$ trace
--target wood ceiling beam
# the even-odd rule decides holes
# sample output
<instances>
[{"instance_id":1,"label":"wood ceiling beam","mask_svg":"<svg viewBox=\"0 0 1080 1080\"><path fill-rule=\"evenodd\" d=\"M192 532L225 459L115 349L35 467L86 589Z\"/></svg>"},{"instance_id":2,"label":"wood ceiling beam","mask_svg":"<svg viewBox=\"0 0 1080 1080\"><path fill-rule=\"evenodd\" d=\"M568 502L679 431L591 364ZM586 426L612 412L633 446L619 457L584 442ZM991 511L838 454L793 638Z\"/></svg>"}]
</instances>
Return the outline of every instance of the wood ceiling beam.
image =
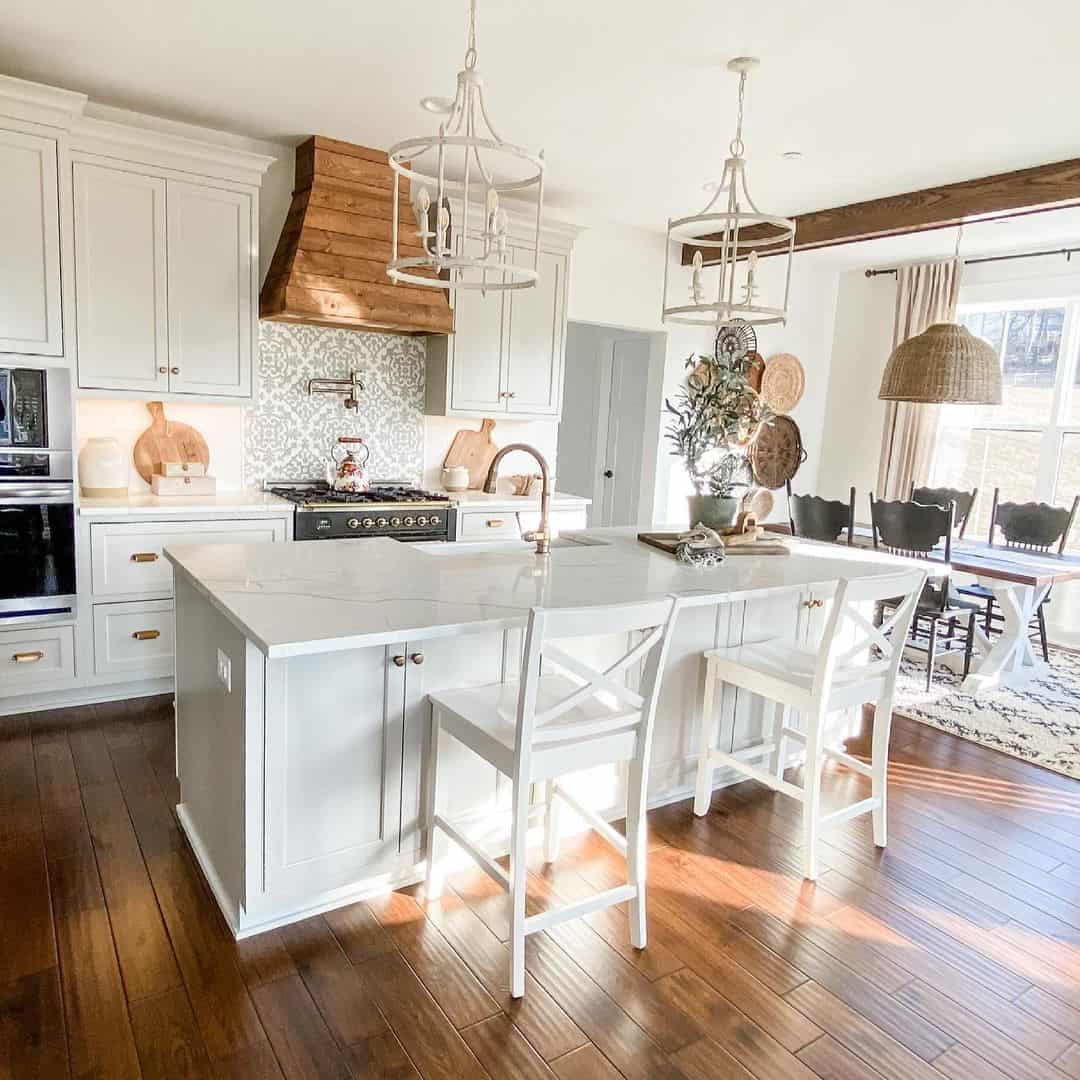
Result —
<instances>
[{"instance_id":1,"label":"wood ceiling beam","mask_svg":"<svg viewBox=\"0 0 1080 1080\"><path fill-rule=\"evenodd\" d=\"M796 221L795 250L809 250L866 240L933 230L975 221L1012 217L1052 209L1080 206L1080 158L1064 161L798 215ZM768 237L771 228L760 225L745 231L744 236ZM682 250L682 264L690 264L697 246L685 243ZM717 261L717 249L701 249L706 266ZM759 254L777 254L786 249L786 245L772 250L762 249Z\"/></svg>"}]
</instances>

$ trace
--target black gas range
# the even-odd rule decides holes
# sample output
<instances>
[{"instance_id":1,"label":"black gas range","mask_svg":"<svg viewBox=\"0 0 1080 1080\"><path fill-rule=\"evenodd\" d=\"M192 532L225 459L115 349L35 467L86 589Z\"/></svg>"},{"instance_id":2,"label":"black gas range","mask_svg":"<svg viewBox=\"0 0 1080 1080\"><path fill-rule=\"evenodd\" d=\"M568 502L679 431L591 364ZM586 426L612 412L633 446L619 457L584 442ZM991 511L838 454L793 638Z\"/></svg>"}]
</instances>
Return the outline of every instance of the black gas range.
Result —
<instances>
[{"instance_id":1,"label":"black gas range","mask_svg":"<svg viewBox=\"0 0 1080 1080\"><path fill-rule=\"evenodd\" d=\"M295 504L294 540L354 538L382 536L405 541L447 541L455 538L457 511L447 495L428 492L407 484L391 482L374 483L368 490L358 493L335 491L325 481L275 482L266 484L266 490Z\"/></svg>"}]
</instances>

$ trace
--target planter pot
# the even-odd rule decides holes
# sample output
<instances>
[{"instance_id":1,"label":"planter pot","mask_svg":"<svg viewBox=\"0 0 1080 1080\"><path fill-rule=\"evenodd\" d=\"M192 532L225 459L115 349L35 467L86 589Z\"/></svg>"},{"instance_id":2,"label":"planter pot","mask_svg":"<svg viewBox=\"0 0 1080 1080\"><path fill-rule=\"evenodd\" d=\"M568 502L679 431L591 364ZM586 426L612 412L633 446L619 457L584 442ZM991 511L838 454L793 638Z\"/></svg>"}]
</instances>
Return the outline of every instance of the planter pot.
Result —
<instances>
[{"instance_id":1,"label":"planter pot","mask_svg":"<svg viewBox=\"0 0 1080 1080\"><path fill-rule=\"evenodd\" d=\"M742 500L737 497L707 496L688 496L689 515L691 527L701 524L715 530L733 525L738 515Z\"/></svg>"}]
</instances>

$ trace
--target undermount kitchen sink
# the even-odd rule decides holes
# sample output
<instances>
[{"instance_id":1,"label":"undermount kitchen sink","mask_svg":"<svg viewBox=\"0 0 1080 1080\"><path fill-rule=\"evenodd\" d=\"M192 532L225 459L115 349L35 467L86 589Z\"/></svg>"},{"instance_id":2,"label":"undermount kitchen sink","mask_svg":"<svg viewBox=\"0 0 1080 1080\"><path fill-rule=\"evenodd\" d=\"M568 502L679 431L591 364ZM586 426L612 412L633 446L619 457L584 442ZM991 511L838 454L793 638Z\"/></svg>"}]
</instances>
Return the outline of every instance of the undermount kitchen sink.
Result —
<instances>
[{"instance_id":1,"label":"undermount kitchen sink","mask_svg":"<svg viewBox=\"0 0 1080 1080\"><path fill-rule=\"evenodd\" d=\"M519 540L500 542L481 541L477 542L423 543L414 545L424 550L425 554L447 557L466 557L480 554L535 553L535 543L530 541ZM550 546L552 550L583 548L598 546L609 546L607 541L591 538L581 537L559 536L552 539Z\"/></svg>"}]
</instances>

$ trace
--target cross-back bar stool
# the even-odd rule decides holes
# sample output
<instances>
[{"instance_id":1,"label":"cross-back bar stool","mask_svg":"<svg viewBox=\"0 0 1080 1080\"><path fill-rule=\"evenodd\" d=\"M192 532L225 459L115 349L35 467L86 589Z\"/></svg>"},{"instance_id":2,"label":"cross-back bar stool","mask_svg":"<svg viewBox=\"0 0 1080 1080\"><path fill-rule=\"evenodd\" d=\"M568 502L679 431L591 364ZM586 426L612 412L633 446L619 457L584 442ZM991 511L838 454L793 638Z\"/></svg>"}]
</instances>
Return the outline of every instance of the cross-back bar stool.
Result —
<instances>
[{"instance_id":1,"label":"cross-back bar stool","mask_svg":"<svg viewBox=\"0 0 1080 1080\"><path fill-rule=\"evenodd\" d=\"M438 896L440 882L435 837L441 832L473 857L479 866L509 893L511 909L511 995L523 996L525 936L610 905L629 901L631 943L638 949L646 946L646 785L657 696L676 611L676 601L669 598L651 602L574 608L533 608L528 619L520 680L481 687L433 693L430 747L427 768L428 897ZM558 801L566 802L627 859L628 882L584 900L525 917L526 843L529 820L535 810L545 813L544 859L554 861L558 852ZM441 730L457 739L512 780L510 865L508 873L461 830L437 812L438 747ZM628 761L626 838L558 783L558 778L581 770ZM554 642L625 633L631 644L617 660L598 670ZM530 807L531 786L546 783L544 804ZM640 682L635 690L626 679L640 670Z\"/></svg>"},{"instance_id":2,"label":"cross-back bar stool","mask_svg":"<svg viewBox=\"0 0 1080 1080\"><path fill-rule=\"evenodd\" d=\"M821 642L814 648L792 636L706 651L706 681L694 813L701 817L708 811L715 768L725 765L803 803L805 877L812 880L818 876L817 848L820 829L871 811L876 846L886 845L886 777L889 736L896 676L910 623L926 577L922 570L908 567L896 573L872 578L837 581ZM758 745L731 753L716 748L715 698L722 682L762 696L774 705L771 733ZM870 701L875 703L870 765L825 743L827 715ZM820 809L822 767L827 757L871 778L871 796L823 816ZM801 787L784 779L785 745L790 738L805 745L804 783ZM879 627L865 613L889 598L900 598L893 615ZM794 729L787 721L793 708L802 714L805 730ZM768 769L751 763L768 756Z\"/></svg>"}]
</instances>

